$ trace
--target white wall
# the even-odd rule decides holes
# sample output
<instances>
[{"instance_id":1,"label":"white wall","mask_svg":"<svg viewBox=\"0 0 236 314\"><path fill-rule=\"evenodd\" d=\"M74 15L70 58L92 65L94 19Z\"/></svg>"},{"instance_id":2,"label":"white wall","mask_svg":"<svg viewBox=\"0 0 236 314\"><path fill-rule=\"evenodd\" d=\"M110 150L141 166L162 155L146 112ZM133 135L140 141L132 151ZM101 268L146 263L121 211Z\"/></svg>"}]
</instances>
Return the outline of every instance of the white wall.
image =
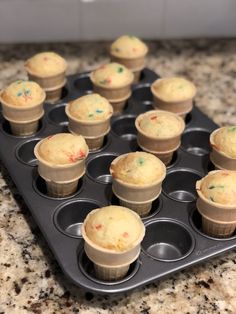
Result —
<instances>
[{"instance_id":1,"label":"white wall","mask_svg":"<svg viewBox=\"0 0 236 314\"><path fill-rule=\"evenodd\" d=\"M125 33L135 34L145 39L172 38L211 37L227 36L231 37L236 35L236 0L0 0L0 42L25 42L56 41L74 40L113 39L118 36Z\"/></svg>"}]
</instances>

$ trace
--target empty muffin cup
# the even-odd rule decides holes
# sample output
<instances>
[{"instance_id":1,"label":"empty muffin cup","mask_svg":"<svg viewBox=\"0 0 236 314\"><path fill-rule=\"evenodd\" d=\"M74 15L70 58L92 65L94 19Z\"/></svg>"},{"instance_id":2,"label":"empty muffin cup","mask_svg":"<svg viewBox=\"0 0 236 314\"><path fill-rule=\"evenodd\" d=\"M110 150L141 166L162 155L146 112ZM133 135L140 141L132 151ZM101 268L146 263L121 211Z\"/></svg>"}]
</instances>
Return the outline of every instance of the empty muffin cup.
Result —
<instances>
[{"instance_id":1,"label":"empty muffin cup","mask_svg":"<svg viewBox=\"0 0 236 314\"><path fill-rule=\"evenodd\" d=\"M177 120L176 120L179 125L179 129L174 135L170 136L155 136L151 135L144 131L140 126L141 121L145 118L154 115L162 114L164 112L160 110L152 110L139 115L135 121L135 126L138 132L137 137L137 142L141 149L148 152L153 154L163 161L166 166L171 162L173 154L179 147L181 142L181 136L184 130L185 126L184 120L180 117L175 114L170 112L168 113L170 116L174 116Z\"/></svg>"},{"instance_id":2,"label":"empty muffin cup","mask_svg":"<svg viewBox=\"0 0 236 314\"><path fill-rule=\"evenodd\" d=\"M95 209L88 214L82 226L81 231L83 237L85 242L84 247L85 252L89 259L94 263L95 273L97 278L104 280L110 281L114 280L118 280L124 277L127 273L129 269L130 264L135 261L138 257L140 253L140 244L144 236L145 232L144 225L140 235L133 245L133 247L125 251L120 251L110 250L102 247L96 244L88 237L86 233L85 226L89 218L94 212L100 209ZM131 212L135 215L138 215L134 212Z\"/></svg>"},{"instance_id":3,"label":"empty muffin cup","mask_svg":"<svg viewBox=\"0 0 236 314\"><path fill-rule=\"evenodd\" d=\"M210 138L210 144L212 148L212 150L210 154L210 159L216 169L224 169L229 170L236 171L236 158L231 157L227 155L222 151L218 149L216 144L214 140L214 138L219 129L217 129L211 133Z\"/></svg>"},{"instance_id":4,"label":"empty muffin cup","mask_svg":"<svg viewBox=\"0 0 236 314\"><path fill-rule=\"evenodd\" d=\"M198 210L202 217L202 226L203 232L211 236L218 238L222 238L229 237L233 234L236 227L236 205L228 205L215 202L208 200L204 195L201 190L201 185L203 179L196 182L196 189L199 197L198 197L196 205ZM211 175L212 174L216 173L221 170L210 171Z\"/></svg>"}]
</instances>

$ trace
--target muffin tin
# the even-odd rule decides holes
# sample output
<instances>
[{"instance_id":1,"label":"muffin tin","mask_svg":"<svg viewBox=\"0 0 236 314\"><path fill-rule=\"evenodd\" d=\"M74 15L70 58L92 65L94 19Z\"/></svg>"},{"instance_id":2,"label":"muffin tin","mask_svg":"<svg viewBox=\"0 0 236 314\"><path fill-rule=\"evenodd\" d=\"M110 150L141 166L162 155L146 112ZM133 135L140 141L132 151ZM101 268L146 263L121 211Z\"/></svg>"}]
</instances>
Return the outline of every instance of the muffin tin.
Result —
<instances>
[{"instance_id":1,"label":"muffin tin","mask_svg":"<svg viewBox=\"0 0 236 314\"><path fill-rule=\"evenodd\" d=\"M97 293L115 293L124 292L149 283L196 264L236 247L236 234L228 239L216 239L203 234L201 230L201 219L196 209L195 201L197 196L195 190L195 182L213 168L209 160L209 138L210 132L219 127L194 106L193 110L186 118L186 128L182 138L182 145L173 156L171 163L167 168L167 174L160 197L153 204L150 214L142 220L146 227L146 234L142 244L142 251L137 261L132 264L125 278L114 282L104 282L95 278L93 266L84 253L81 235L81 224L88 213L95 208L112 204L118 204L118 200L112 193L109 167L112 160L120 154L140 150L136 141L136 130L134 126L135 117L140 113L153 109L150 84L159 76L148 69L143 69L141 76L141 82L132 86L132 95L128 100L123 113L111 118L111 130L105 139L103 147L98 151L89 154L87 161L87 170L85 175L80 181L76 193L70 197L57 199L47 196L45 183L37 174L37 161L33 153L34 146L43 137L60 132L67 132L67 118L64 110L66 102L93 91L89 73L82 73L67 77L67 85L63 88L63 99L55 105L45 103L45 115L41 121L38 132L34 136L24 137L18 137L11 134L8 122L0 115L0 157L34 217L63 271L75 284Z\"/></svg>"}]
</instances>

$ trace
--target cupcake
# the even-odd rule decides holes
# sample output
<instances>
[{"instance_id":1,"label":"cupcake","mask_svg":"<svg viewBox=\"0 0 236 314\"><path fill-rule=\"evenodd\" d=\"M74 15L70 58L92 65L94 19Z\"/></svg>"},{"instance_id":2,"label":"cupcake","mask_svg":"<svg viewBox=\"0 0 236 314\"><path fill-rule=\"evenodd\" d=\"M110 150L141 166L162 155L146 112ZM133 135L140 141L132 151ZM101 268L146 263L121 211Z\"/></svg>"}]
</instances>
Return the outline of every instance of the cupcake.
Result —
<instances>
[{"instance_id":1,"label":"cupcake","mask_svg":"<svg viewBox=\"0 0 236 314\"><path fill-rule=\"evenodd\" d=\"M220 170L216 170L208 173L204 178L196 182L196 187L198 195L197 204L197 208L202 217L202 226L203 232L211 236L219 238L229 237L234 233L236 226L236 171Z\"/></svg>"},{"instance_id":2,"label":"cupcake","mask_svg":"<svg viewBox=\"0 0 236 314\"><path fill-rule=\"evenodd\" d=\"M45 100L46 96L44 91L37 83L29 81L18 80L7 87L0 92L0 101L2 105L2 109L4 118L10 123L11 131L14 135L29 135L33 134L37 131L40 118L42 118L44 113L43 104Z\"/></svg>"},{"instance_id":3,"label":"cupcake","mask_svg":"<svg viewBox=\"0 0 236 314\"><path fill-rule=\"evenodd\" d=\"M143 150L153 154L159 158L167 165L171 162L174 151L176 151L180 145L181 137L184 130L185 126L183 119L174 113L166 111L158 110L151 110L139 115L135 121L135 125L138 132L137 136L137 140L138 144Z\"/></svg>"},{"instance_id":4,"label":"cupcake","mask_svg":"<svg viewBox=\"0 0 236 314\"><path fill-rule=\"evenodd\" d=\"M210 159L217 169L223 169L232 170L236 171L236 126L228 126L226 127L222 127L217 129L211 133L210 138L210 143L212 148L212 152L210 154Z\"/></svg>"},{"instance_id":5,"label":"cupcake","mask_svg":"<svg viewBox=\"0 0 236 314\"><path fill-rule=\"evenodd\" d=\"M111 105L106 98L103 97L98 94L89 94L81 97L71 102L66 106L65 110L69 120L69 128L70 132L74 134L78 134L83 135L85 139L88 146L91 151L99 149L103 145L104 137L110 130L110 119L113 113L113 109Z\"/></svg>"},{"instance_id":6,"label":"cupcake","mask_svg":"<svg viewBox=\"0 0 236 314\"><path fill-rule=\"evenodd\" d=\"M65 60L59 55L53 52L43 52L35 55L26 61L25 68L27 72L30 79L36 82L45 90L47 99L50 102L54 102L60 99L63 86L67 83L66 82L65 73L67 68L67 64Z\"/></svg>"},{"instance_id":7,"label":"cupcake","mask_svg":"<svg viewBox=\"0 0 236 314\"><path fill-rule=\"evenodd\" d=\"M51 135L37 143L34 149L34 153L38 161L38 173L46 181L48 195L55 197L63 197L72 194L76 191L79 179L85 174L85 160L88 154L88 148L83 136L74 135L69 133L58 133L60 134Z\"/></svg>"},{"instance_id":8,"label":"cupcake","mask_svg":"<svg viewBox=\"0 0 236 314\"><path fill-rule=\"evenodd\" d=\"M196 89L195 85L191 82L183 78L179 77L172 77L168 78L158 79L151 85L151 91L153 95L154 99L154 106L158 109L170 111L175 113L183 117L192 110L193 106L193 99L196 93Z\"/></svg>"},{"instance_id":9,"label":"cupcake","mask_svg":"<svg viewBox=\"0 0 236 314\"><path fill-rule=\"evenodd\" d=\"M118 113L121 112L125 104L126 100L130 97L131 93L131 86L134 77L132 72L124 66L120 64L116 63L111 63L104 65L99 68L93 72L92 72L90 77L93 84L94 92L98 93L109 101L113 107L114 113Z\"/></svg>"},{"instance_id":10,"label":"cupcake","mask_svg":"<svg viewBox=\"0 0 236 314\"><path fill-rule=\"evenodd\" d=\"M123 35L114 41L111 45L110 50L110 54L113 61L122 64L132 71L134 75L134 81L136 82L139 80L141 71L145 65L145 57L148 51L147 45L138 38L134 36L128 35Z\"/></svg>"},{"instance_id":11,"label":"cupcake","mask_svg":"<svg viewBox=\"0 0 236 314\"><path fill-rule=\"evenodd\" d=\"M145 152L134 152L121 155L113 160L110 167L110 172L112 176L112 189L114 194L118 197L120 204L133 210L141 216L147 215L150 211L152 206L152 202L160 196L162 182L166 175L166 168L162 161L153 155Z\"/></svg>"},{"instance_id":12,"label":"cupcake","mask_svg":"<svg viewBox=\"0 0 236 314\"><path fill-rule=\"evenodd\" d=\"M85 241L84 248L87 256L94 264L96 277L103 280L117 280L123 278L128 272L130 264L136 260L140 253L140 245L145 233L145 227L140 218L137 214L127 208L119 206L108 206L93 210L88 214L82 226L82 235Z\"/></svg>"}]
</instances>

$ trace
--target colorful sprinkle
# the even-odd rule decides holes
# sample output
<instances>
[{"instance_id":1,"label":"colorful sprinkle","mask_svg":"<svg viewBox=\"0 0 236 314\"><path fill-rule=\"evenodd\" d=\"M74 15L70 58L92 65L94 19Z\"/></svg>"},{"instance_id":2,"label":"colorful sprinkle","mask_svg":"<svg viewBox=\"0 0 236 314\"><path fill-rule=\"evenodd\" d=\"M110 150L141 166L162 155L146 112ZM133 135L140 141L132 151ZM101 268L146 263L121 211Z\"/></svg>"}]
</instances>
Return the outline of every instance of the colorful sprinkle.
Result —
<instances>
[{"instance_id":1,"label":"colorful sprinkle","mask_svg":"<svg viewBox=\"0 0 236 314\"><path fill-rule=\"evenodd\" d=\"M231 129L230 127L230 130L235 132L236 131L236 127L232 127Z\"/></svg>"},{"instance_id":2,"label":"colorful sprinkle","mask_svg":"<svg viewBox=\"0 0 236 314\"><path fill-rule=\"evenodd\" d=\"M18 92L17 95L19 97L23 95L23 93L22 92Z\"/></svg>"},{"instance_id":3,"label":"colorful sprinkle","mask_svg":"<svg viewBox=\"0 0 236 314\"><path fill-rule=\"evenodd\" d=\"M153 116L149 119L154 120L158 119L157 118L157 116Z\"/></svg>"},{"instance_id":4,"label":"colorful sprinkle","mask_svg":"<svg viewBox=\"0 0 236 314\"><path fill-rule=\"evenodd\" d=\"M102 80L101 79L100 84L106 85L111 83L111 79L109 78L107 79Z\"/></svg>"},{"instance_id":5,"label":"colorful sprinkle","mask_svg":"<svg viewBox=\"0 0 236 314\"><path fill-rule=\"evenodd\" d=\"M96 109L96 113L103 113L103 110L99 109Z\"/></svg>"},{"instance_id":6,"label":"colorful sprinkle","mask_svg":"<svg viewBox=\"0 0 236 314\"><path fill-rule=\"evenodd\" d=\"M93 117L94 115L95 114L92 113L88 114L88 117Z\"/></svg>"},{"instance_id":7,"label":"colorful sprinkle","mask_svg":"<svg viewBox=\"0 0 236 314\"><path fill-rule=\"evenodd\" d=\"M84 151L81 150L81 149L75 154L67 154L70 162L75 162L82 158L84 158L86 156Z\"/></svg>"},{"instance_id":8,"label":"colorful sprinkle","mask_svg":"<svg viewBox=\"0 0 236 314\"><path fill-rule=\"evenodd\" d=\"M102 226L101 224L97 224L96 226L95 224L95 228L98 230L99 230L103 227Z\"/></svg>"},{"instance_id":9,"label":"colorful sprinkle","mask_svg":"<svg viewBox=\"0 0 236 314\"><path fill-rule=\"evenodd\" d=\"M51 135L46 138L49 140L54 136L52 135Z\"/></svg>"},{"instance_id":10,"label":"colorful sprinkle","mask_svg":"<svg viewBox=\"0 0 236 314\"><path fill-rule=\"evenodd\" d=\"M124 68L123 67L119 67L117 70L118 73L122 73L124 70Z\"/></svg>"},{"instance_id":11,"label":"colorful sprinkle","mask_svg":"<svg viewBox=\"0 0 236 314\"><path fill-rule=\"evenodd\" d=\"M141 167L143 165L145 161L144 158L140 157L138 160L138 163Z\"/></svg>"},{"instance_id":12,"label":"colorful sprinkle","mask_svg":"<svg viewBox=\"0 0 236 314\"><path fill-rule=\"evenodd\" d=\"M124 232L122 235L123 237L128 238L129 236L128 232Z\"/></svg>"},{"instance_id":13,"label":"colorful sprinkle","mask_svg":"<svg viewBox=\"0 0 236 314\"><path fill-rule=\"evenodd\" d=\"M210 195L209 199L213 202L214 202L213 196L212 198Z\"/></svg>"}]
</instances>

